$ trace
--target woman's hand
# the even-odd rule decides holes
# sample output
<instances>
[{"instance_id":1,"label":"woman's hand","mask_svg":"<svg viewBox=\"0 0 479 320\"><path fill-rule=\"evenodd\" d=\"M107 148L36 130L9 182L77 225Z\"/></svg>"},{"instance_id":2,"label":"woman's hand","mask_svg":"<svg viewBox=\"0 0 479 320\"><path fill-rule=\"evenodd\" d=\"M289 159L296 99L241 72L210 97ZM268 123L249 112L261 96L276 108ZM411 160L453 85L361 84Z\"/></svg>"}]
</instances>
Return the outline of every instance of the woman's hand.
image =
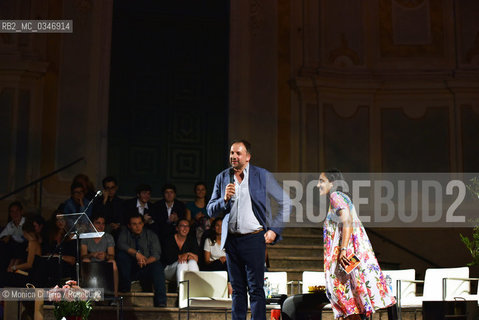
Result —
<instances>
[{"instance_id":1,"label":"woman's hand","mask_svg":"<svg viewBox=\"0 0 479 320\"><path fill-rule=\"evenodd\" d=\"M178 256L178 262L181 263L187 262L188 258L188 253L184 253L179 255Z\"/></svg>"},{"instance_id":2,"label":"woman's hand","mask_svg":"<svg viewBox=\"0 0 479 320\"><path fill-rule=\"evenodd\" d=\"M347 257L347 255L346 250L341 250L341 251L338 257L338 261L341 266L345 269L350 263Z\"/></svg>"},{"instance_id":3,"label":"woman's hand","mask_svg":"<svg viewBox=\"0 0 479 320\"><path fill-rule=\"evenodd\" d=\"M198 262L198 256L196 254L189 252L188 251L187 258L188 262L190 260L196 260L194 261Z\"/></svg>"}]
</instances>

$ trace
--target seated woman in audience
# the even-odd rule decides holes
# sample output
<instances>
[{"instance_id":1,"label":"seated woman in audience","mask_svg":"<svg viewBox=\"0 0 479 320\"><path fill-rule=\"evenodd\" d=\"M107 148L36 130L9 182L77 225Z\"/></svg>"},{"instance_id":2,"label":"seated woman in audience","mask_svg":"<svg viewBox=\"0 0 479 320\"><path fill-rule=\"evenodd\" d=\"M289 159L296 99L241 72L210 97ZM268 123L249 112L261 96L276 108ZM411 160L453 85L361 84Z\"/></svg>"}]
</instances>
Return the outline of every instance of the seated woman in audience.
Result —
<instances>
[{"instance_id":1,"label":"seated woman in audience","mask_svg":"<svg viewBox=\"0 0 479 320\"><path fill-rule=\"evenodd\" d=\"M78 213L85 212L85 209L88 216L91 218L92 206L88 206L90 199L85 196L85 192L83 186L79 183L74 182L71 186L71 197L65 201L62 212L66 214L74 213Z\"/></svg>"},{"instance_id":2,"label":"seated woman in audience","mask_svg":"<svg viewBox=\"0 0 479 320\"><path fill-rule=\"evenodd\" d=\"M197 241L199 245L202 245L201 241L205 232L210 228L210 220L207 215L206 208L207 201L206 196L207 191L206 186L203 182L197 182L194 187L195 201L190 202L186 203L186 215L187 219L191 221L191 229L190 233L196 236Z\"/></svg>"},{"instance_id":3,"label":"seated woman in audience","mask_svg":"<svg viewBox=\"0 0 479 320\"><path fill-rule=\"evenodd\" d=\"M197 215L201 213L205 216L207 216L206 207L207 203L206 196L207 191L206 186L203 182L197 182L194 187L195 199L194 201L188 202L186 204L186 216L188 220L195 220Z\"/></svg>"},{"instance_id":4,"label":"seated woman in audience","mask_svg":"<svg viewBox=\"0 0 479 320\"><path fill-rule=\"evenodd\" d=\"M93 184L87 175L83 174L77 174L73 179L72 183L79 183L83 186L85 197L92 200L95 195L95 189Z\"/></svg>"},{"instance_id":5,"label":"seated woman in audience","mask_svg":"<svg viewBox=\"0 0 479 320\"><path fill-rule=\"evenodd\" d=\"M216 218L213 222L212 227L209 231L209 234L205 241L204 248L204 269L208 271L227 271L226 258L225 250L221 248L221 238L222 218Z\"/></svg>"},{"instance_id":6,"label":"seated woman in audience","mask_svg":"<svg viewBox=\"0 0 479 320\"><path fill-rule=\"evenodd\" d=\"M46 240L47 236L47 229L45 225L45 219L39 214L37 214L33 216L31 220L32 220L33 226L34 226L36 235L39 237L39 241L41 244L45 238Z\"/></svg>"},{"instance_id":7,"label":"seated woman in audience","mask_svg":"<svg viewBox=\"0 0 479 320\"><path fill-rule=\"evenodd\" d=\"M190 228L189 221L185 218L180 218L176 227L177 232L166 239L165 246L161 255L162 263L164 266L165 279L172 281L174 280L181 281L182 277L183 271L199 271L198 260L199 249L195 238L188 235Z\"/></svg>"},{"instance_id":8,"label":"seated woman in audience","mask_svg":"<svg viewBox=\"0 0 479 320\"><path fill-rule=\"evenodd\" d=\"M115 260L115 245L114 241L113 236L105 232L102 237L97 238L83 239L81 246L81 256L83 262L104 262L113 264L114 288L115 297L117 296L118 290L118 271L117 266ZM105 218L101 215L95 215L93 219L93 223L98 232L104 232L105 228Z\"/></svg>"},{"instance_id":9,"label":"seated woman in audience","mask_svg":"<svg viewBox=\"0 0 479 320\"><path fill-rule=\"evenodd\" d=\"M76 242L71 240L71 236L67 236L64 242L60 245L66 233L65 226L66 228L66 222L62 217L58 218L57 215L63 213L59 210L55 210L52 215L51 219L49 220L48 237L42 241L42 251L44 255L53 255L53 257L59 257L61 253L62 267L62 275L58 275L61 277L68 277L72 279L75 278L74 266L76 259Z\"/></svg>"},{"instance_id":10,"label":"seated woman in audience","mask_svg":"<svg viewBox=\"0 0 479 320\"><path fill-rule=\"evenodd\" d=\"M25 287L26 283L31 281L29 275L29 273L33 265L36 256L41 256L41 250L40 241L39 237L35 231L34 225L31 220L26 220L22 227L23 237L28 241L27 250L27 257L25 261L16 260L12 265L8 267L7 272L8 272L1 286Z\"/></svg>"}]
</instances>

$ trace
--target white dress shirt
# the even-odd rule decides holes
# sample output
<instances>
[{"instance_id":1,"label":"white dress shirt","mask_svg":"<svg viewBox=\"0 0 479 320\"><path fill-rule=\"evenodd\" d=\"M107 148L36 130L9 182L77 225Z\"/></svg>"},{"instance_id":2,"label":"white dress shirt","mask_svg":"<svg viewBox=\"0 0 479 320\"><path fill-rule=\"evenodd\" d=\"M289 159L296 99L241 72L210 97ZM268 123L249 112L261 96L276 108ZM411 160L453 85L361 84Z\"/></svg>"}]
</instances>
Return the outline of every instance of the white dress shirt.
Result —
<instances>
[{"instance_id":1,"label":"white dress shirt","mask_svg":"<svg viewBox=\"0 0 479 320\"><path fill-rule=\"evenodd\" d=\"M0 234L0 238L7 236L11 236L14 241L19 243L23 243L25 240L23 236L23 232L22 227L25 221L25 217L22 217L22 218L18 226L17 226L11 221L8 223Z\"/></svg>"},{"instance_id":2,"label":"white dress shirt","mask_svg":"<svg viewBox=\"0 0 479 320\"><path fill-rule=\"evenodd\" d=\"M235 183L235 194L231 199L231 208L228 229L230 233L241 234L245 234L260 230L262 226L257 219L253 211L251 198L249 190L249 162L243 171L244 177L240 184L237 177L234 177Z\"/></svg>"}]
</instances>

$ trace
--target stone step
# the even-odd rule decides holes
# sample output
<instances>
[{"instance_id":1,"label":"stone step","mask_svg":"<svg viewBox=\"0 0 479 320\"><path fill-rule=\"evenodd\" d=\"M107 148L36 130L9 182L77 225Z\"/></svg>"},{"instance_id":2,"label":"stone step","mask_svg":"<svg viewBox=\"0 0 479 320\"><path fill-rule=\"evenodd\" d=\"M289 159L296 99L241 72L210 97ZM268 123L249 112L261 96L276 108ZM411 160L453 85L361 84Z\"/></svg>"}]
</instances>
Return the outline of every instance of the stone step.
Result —
<instances>
[{"instance_id":1,"label":"stone step","mask_svg":"<svg viewBox=\"0 0 479 320\"><path fill-rule=\"evenodd\" d=\"M320 256L324 255L322 254L323 246L321 245L312 245L284 244L283 243L271 246L268 247L268 255L271 259L271 257L281 257L290 256L301 257L316 256Z\"/></svg>"},{"instance_id":2,"label":"stone step","mask_svg":"<svg viewBox=\"0 0 479 320\"><path fill-rule=\"evenodd\" d=\"M123 307L123 319L127 320L132 319L151 320L155 320L159 319L164 320L178 320L178 308L163 308L141 307ZM206 309L204 310L196 310L190 312L190 319L197 320L225 320L225 314L224 310ZM101 307L95 306L90 314L89 320L116 320L116 307ZM421 308L417 309L409 308L404 308L402 311L402 320L422 320L422 312ZM44 320L55 320L53 313L53 305L45 305L43 309L44 311ZM373 320L383 320L387 319L387 312L383 310L380 310L373 314ZM332 310L324 310L322 314L322 320L334 320L334 318ZM181 320L186 319L186 311L182 311L181 316ZM266 315L266 319L271 319L270 311L267 311ZM227 313L227 319L231 319L231 309Z\"/></svg>"},{"instance_id":3,"label":"stone step","mask_svg":"<svg viewBox=\"0 0 479 320\"><path fill-rule=\"evenodd\" d=\"M302 268L291 267L285 268L276 267L272 266L273 267L268 268L268 271L273 272L287 272L287 277L288 281L293 281L302 280L302 273L305 271L323 271L323 264L318 264L317 266Z\"/></svg>"},{"instance_id":4,"label":"stone step","mask_svg":"<svg viewBox=\"0 0 479 320\"><path fill-rule=\"evenodd\" d=\"M286 227L285 229L284 227L282 234L284 238L284 236L297 235L320 235L322 239L323 233L323 229L321 228L301 227Z\"/></svg>"},{"instance_id":5,"label":"stone step","mask_svg":"<svg viewBox=\"0 0 479 320\"><path fill-rule=\"evenodd\" d=\"M123 305L133 307L153 307L153 298L154 294L151 292L126 292L118 294L123 297ZM167 307L177 307L178 293L167 293Z\"/></svg>"},{"instance_id":6,"label":"stone step","mask_svg":"<svg viewBox=\"0 0 479 320\"><path fill-rule=\"evenodd\" d=\"M123 307L123 319L128 320L132 319L151 320L178 320L178 308L165 308L143 307ZM190 319L195 320L225 320L225 311L216 309L205 309L203 310L198 310L190 311ZM116 307L104 307L94 306L92 311L88 319L91 320L117 320L116 314L117 310ZM55 320L53 312L53 305L44 305L44 320ZM187 314L185 310L182 310L180 319L183 320L187 318ZM231 320L231 310L227 310L227 318ZM267 310L266 315L266 319L271 319L270 311ZM250 314L246 317L249 318Z\"/></svg>"},{"instance_id":7,"label":"stone step","mask_svg":"<svg viewBox=\"0 0 479 320\"><path fill-rule=\"evenodd\" d=\"M269 261L270 267L275 268L288 268L292 267L297 268L313 268L318 267L323 268L323 255L319 256L304 256L300 257L292 256L276 256L278 257L270 256Z\"/></svg>"},{"instance_id":8,"label":"stone step","mask_svg":"<svg viewBox=\"0 0 479 320\"><path fill-rule=\"evenodd\" d=\"M303 234L295 235L297 234L292 234L290 235L283 235L283 239L276 245L300 245L304 244L315 245L322 245L323 243L323 239L322 235L307 234ZM274 244L273 246L270 247L274 247Z\"/></svg>"}]
</instances>

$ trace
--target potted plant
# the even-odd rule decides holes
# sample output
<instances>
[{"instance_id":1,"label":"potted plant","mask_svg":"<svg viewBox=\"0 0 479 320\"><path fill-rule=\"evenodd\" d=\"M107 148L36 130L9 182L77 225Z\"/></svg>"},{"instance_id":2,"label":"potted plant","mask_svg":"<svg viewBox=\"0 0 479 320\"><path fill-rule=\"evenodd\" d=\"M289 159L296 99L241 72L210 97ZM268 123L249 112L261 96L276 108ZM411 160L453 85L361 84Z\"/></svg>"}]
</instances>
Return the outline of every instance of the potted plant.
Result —
<instances>
[{"instance_id":1,"label":"potted plant","mask_svg":"<svg viewBox=\"0 0 479 320\"><path fill-rule=\"evenodd\" d=\"M469 266L479 265L479 225L476 225L473 230L472 240L461 234L460 235L461 239L464 244L469 251L473 260L472 262L468 263L468 267ZM475 177L470 180L471 184L466 186L469 191L479 200L479 177Z\"/></svg>"},{"instance_id":2,"label":"potted plant","mask_svg":"<svg viewBox=\"0 0 479 320\"><path fill-rule=\"evenodd\" d=\"M67 320L87 320L92 308L88 292L87 290L80 288L74 280L70 280L62 287L56 286L48 292L49 301L54 301L54 313L55 319L60 320L66 319Z\"/></svg>"}]
</instances>

